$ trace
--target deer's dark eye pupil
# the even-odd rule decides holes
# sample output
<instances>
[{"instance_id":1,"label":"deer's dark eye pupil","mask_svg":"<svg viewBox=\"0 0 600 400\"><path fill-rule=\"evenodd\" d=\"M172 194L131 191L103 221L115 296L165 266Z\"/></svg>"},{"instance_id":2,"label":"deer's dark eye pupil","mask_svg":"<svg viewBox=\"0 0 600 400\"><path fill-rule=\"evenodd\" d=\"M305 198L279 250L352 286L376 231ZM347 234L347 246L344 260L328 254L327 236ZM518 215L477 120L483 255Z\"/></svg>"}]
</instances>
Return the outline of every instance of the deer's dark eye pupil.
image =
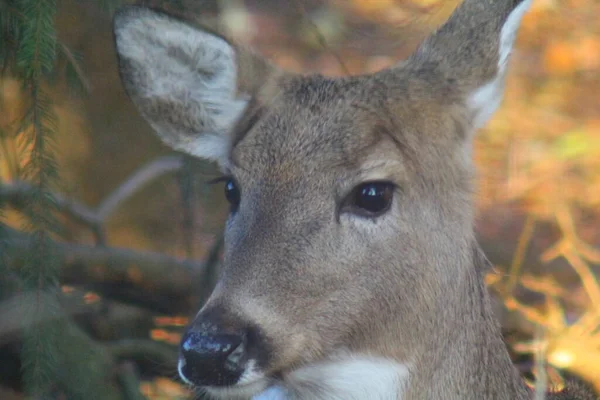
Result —
<instances>
[{"instance_id":1,"label":"deer's dark eye pupil","mask_svg":"<svg viewBox=\"0 0 600 400\"><path fill-rule=\"evenodd\" d=\"M230 204L233 212L238 208L240 200L240 193L238 187L232 179L228 179L230 180L226 181L224 190L225 192L225 196L227 200Z\"/></svg>"},{"instance_id":2,"label":"deer's dark eye pupil","mask_svg":"<svg viewBox=\"0 0 600 400\"><path fill-rule=\"evenodd\" d=\"M354 207L370 214L379 214L385 212L390 207L393 196L394 188L393 184L386 182L371 182L363 184L356 189L354 193L353 204Z\"/></svg>"}]
</instances>

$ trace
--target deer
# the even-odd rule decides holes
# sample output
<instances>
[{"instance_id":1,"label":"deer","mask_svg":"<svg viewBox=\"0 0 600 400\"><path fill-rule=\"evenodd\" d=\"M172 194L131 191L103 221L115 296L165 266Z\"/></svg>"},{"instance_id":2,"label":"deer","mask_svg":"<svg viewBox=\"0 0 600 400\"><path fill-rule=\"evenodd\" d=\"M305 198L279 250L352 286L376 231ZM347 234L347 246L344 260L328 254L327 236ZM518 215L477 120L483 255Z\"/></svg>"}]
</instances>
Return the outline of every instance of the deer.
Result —
<instances>
[{"instance_id":1,"label":"deer","mask_svg":"<svg viewBox=\"0 0 600 400\"><path fill-rule=\"evenodd\" d=\"M490 266L474 234L474 186L473 139L501 104L509 60L522 18L532 0L464 0L441 27L424 39L411 56L383 70L368 74L337 77L287 72L250 48L214 30L155 9L131 4L116 11L113 28L120 77L126 93L155 133L170 148L217 164L230 210L225 226L223 260L214 290L182 335L177 369L183 382L212 399L299 400L533 399L533 391L525 384L510 358L483 279ZM594 395L574 386L547 398L594 399Z\"/></svg>"}]
</instances>

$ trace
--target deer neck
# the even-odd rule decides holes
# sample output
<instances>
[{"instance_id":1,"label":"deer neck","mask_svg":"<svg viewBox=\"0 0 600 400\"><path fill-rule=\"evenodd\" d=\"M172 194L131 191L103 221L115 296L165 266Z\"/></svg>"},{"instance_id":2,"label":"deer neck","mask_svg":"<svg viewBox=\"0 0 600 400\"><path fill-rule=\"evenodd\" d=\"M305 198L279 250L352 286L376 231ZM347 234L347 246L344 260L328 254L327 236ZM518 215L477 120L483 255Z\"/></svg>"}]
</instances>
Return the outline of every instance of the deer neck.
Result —
<instances>
[{"instance_id":1,"label":"deer neck","mask_svg":"<svg viewBox=\"0 0 600 400\"><path fill-rule=\"evenodd\" d=\"M411 374L407 390L401 400L408 400L430 398L441 398L449 400L460 399L489 399L524 400L530 398L529 391L512 363L501 335L500 326L493 313L489 295L483 279L487 261L478 249L474 258L474 265L469 268L463 281L464 286L457 297L448 306L460 311L452 315L452 324L447 320L440 329L435 332L427 346L432 350L422 352Z\"/></svg>"}]
</instances>

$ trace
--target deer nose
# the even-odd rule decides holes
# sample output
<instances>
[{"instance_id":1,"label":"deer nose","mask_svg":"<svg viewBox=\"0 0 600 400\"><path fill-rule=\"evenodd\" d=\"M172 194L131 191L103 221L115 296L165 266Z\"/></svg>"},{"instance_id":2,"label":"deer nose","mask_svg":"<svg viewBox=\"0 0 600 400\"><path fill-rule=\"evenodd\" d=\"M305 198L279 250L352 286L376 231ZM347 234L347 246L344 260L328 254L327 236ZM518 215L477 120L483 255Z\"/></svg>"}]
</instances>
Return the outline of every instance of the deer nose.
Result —
<instances>
[{"instance_id":1,"label":"deer nose","mask_svg":"<svg viewBox=\"0 0 600 400\"><path fill-rule=\"evenodd\" d=\"M204 331L192 331L187 332L182 339L181 346L180 373L184 379L198 386L227 386L234 385L239 379L244 370L246 347L245 340L242 335L226 333L216 333Z\"/></svg>"}]
</instances>

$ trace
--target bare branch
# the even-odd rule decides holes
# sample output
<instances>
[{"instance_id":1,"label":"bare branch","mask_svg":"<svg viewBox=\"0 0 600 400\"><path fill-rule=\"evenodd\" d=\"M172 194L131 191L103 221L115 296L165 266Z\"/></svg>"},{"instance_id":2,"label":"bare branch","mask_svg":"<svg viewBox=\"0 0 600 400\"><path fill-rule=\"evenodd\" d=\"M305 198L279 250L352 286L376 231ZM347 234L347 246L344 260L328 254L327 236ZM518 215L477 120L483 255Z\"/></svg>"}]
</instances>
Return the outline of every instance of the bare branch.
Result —
<instances>
[{"instance_id":1,"label":"bare branch","mask_svg":"<svg viewBox=\"0 0 600 400\"><path fill-rule=\"evenodd\" d=\"M85 284L107 296L123 294L138 294L132 297L122 296L120 297L141 305L159 307L162 312L186 311L196 304L195 296L200 296L201 282L205 264L189 260L179 260L159 253L139 252L121 248L110 248L85 245L60 243L54 242L54 250L63 260L60 267L59 278L62 283ZM7 243L11 250L8 255L9 261L18 262L25 257L30 245L29 239L23 233L8 238Z\"/></svg>"},{"instance_id":2,"label":"bare branch","mask_svg":"<svg viewBox=\"0 0 600 400\"><path fill-rule=\"evenodd\" d=\"M106 344L107 349L111 352L114 358L119 359L125 359L139 362L146 363L150 360L155 364L168 372L174 373L177 361L177 352L176 348L168 346L162 343L147 339L124 339L118 341Z\"/></svg>"},{"instance_id":3,"label":"bare branch","mask_svg":"<svg viewBox=\"0 0 600 400\"><path fill-rule=\"evenodd\" d=\"M115 210L117 206L147 184L157 178L167 173L181 169L183 165L183 157L173 155L161 157L147 164L139 169L105 199L102 202L97 209L98 218L103 222Z\"/></svg>"},{"instance_id":4,"label":"bare branch","mask_svg":"<svg viewBox=\"0 0 600 400\"><path fill-rule=\"evenodd\" d=\"M102 222L97 216L95 212L86 206L74 200L68 199L57 193L53 193L54 202L61 211L73 219L82 224L89 227L94 233L99 244L104 244L106 241L105 234L102 226ZM0 198L7 201L16 208L22 208L30 197L34 195L36 190L33 186L26 182L21 181L11 184L0 184Z\"/></svg>"},{"instance_id":5,"label":"bare branch","mask_svg":"<svg viewBox=\"0 0 600 400\"><path fill-rule=\"evenodd\" d=\"M127 400L146 400L146 397L141 394L140 389L140 381L139 372L137 368L134 363L129 362L125 362L117 368L117 376L122 387L124 394L124 398Z\"/></svg>"},{"instance_id":6,"label":"bare branch","mask_svg":"<svg viewBox=\"0 0 600 400\"><path fill-rule=\"evenodd\" d=\"M81 67L73 54L69 48L63 43L61 43L60 46L65 56L69 62L71 64L79 79L88 94L91 92L92 87L90 82L85 75Z\"/></svg>"},{"instance_id":7,"label":"bare branch","mask_svg":"<svg viewBox=\"0 0 600 400\"><path fill-rule=\"evenodd\" d=\"M101 203L96 211L74 200L68 199L57 193L52 194L55 202L60 210L78 222L88 226L94 233L98 243L104 245L106 240L103 223L110 214L124 201L151 181L169 172L180 170L184 164L183 157L171 155L158 158L139 169L105 199ZM16 182L18 183L0 185L0 199L5 199L17 208L22 207L35 192L33 186L25 182Z\"/></svg>"}]
</instances>

